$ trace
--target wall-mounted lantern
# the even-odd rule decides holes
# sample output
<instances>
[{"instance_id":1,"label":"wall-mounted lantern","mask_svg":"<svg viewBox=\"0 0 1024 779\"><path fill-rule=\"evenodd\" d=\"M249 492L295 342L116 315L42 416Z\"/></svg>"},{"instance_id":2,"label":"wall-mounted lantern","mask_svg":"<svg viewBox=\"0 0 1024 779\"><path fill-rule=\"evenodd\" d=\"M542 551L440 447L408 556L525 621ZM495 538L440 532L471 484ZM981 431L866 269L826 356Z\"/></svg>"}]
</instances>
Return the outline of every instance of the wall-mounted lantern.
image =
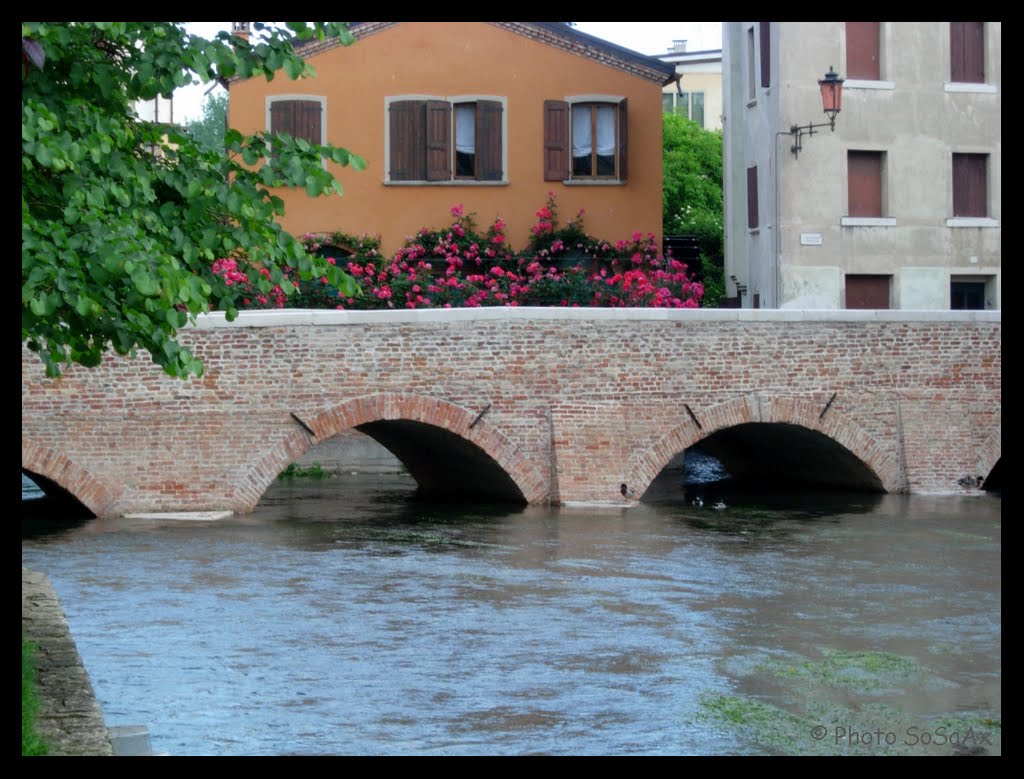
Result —
<instances>
[{"instance_id":1,"label":"wall-mounted lantern","mask_svg":"<svg viewBox=\"0 0 1024 779\"><path fill-rule=\"evenodd\" d=\"M831 66L828 72L819 82L824 113L830 118L828 123L809 124L805 126L792 125L790 131L794 138L794 142L791 149L797 158L802 148L802 138L803 134L814 135L814 129L827 126L834 132L835 119L841 108L843 78L839 78Z\"/></svg>"}]
</instances>

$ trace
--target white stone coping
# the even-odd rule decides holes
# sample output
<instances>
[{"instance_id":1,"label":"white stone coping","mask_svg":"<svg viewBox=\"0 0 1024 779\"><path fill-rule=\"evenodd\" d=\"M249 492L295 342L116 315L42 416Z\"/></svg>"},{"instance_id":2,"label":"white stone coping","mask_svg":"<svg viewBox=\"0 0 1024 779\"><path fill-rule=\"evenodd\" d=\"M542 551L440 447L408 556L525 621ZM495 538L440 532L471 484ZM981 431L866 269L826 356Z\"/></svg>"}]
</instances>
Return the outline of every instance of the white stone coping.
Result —
<instances>
[{"instance_id":1,"label":"white stone coping","mask_svg":"<svg viewBox=\"0 0 1024 779\"><path fill-rule=\"evenodd\" d=\"M999 227L1000 224L998 219L983 217L953 217L946 219L946 226L954 228L977 227L983 227L988 228L995 227Z\"/></svg>"},{"instance_id":2,"label":"white stone coping","mask_svg":"<svg viewBox=\"0 0 1024 779\"><path fill-rule=\"evenodd\" d=\"M229 510L224 510L220 511L202 511L180 512L150 512L125 514L123 518L130 519L163 520L190 521L213 521L223 519L232 516L234 512Z\"/></svg>"},{"instance_id":3,"label":"white stone coping","mask_svg":"<svg viewBox=\"0 0 1024 779\"><path fill-rule=\"evenodd\" d=\"M697 323L712 322L858 322L870 321L915 322L1001 322L1001 310L895 310L699 308L695 309L564 307L479 307L473 308L356 311L352 310L288 309L244 311L232 322L227 322L223 311L199 315L195 324L186 327L204 330L227 328L248 328L298 326L333 326L379 324L400 324L423 325L439 323L511 321L585 321L601 322L656 321Z\"/></svg>"},{"instance_id":4,"label":"white stone coping","mask_svg":"<svg viewBox=\"0 0 1024 779\"><path fill-rule=\"evenodd\" d=\"M844 89L863 89L886 90L895 90L895 82L888 80L846 79L843 84Z\"/></svg>"},{"instance_id":5,"label":"white stone coping","mask_svg":"<svg viewBox=\"0 0 1024 779\"><path fill-rule=\"evenodd\" d=\"M946 82L944 85L944 92L951 92L978 93L985 94L997 94L998 90L997 86L989 84L964 82Z\"/></svg>"},{"instance_id":6,"label":"white stone coping","mask_svg":"<svg viewBox=\"0 0 1024 779\"><path fill-rule=\"evenodd\" d=\"M885 227L896 226L896 219L891 217L854 217L844 216L840 218L840 225L846 227L856 226L867 227Z\"/></svg>"}]
</instances>

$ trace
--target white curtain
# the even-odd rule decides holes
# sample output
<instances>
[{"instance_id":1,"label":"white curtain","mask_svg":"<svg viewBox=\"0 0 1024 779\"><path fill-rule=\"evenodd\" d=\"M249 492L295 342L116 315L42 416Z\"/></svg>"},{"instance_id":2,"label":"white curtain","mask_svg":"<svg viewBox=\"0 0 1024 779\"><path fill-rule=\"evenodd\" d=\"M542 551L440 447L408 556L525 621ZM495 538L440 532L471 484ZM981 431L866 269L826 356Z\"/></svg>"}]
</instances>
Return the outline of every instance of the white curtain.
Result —
<instances>
[{"instance_id":1,"label":"white curtain","mask_svg":"<svg viewBox=\"0 0 1024 779\"><path fill-rule=\"evenodd\" d=\"M573 123L573 157L589 157L592 151L591 124L591 110L589 106L572 111Z\"/></svg>"},{"instance_id":2,"label":"white curtain","mask_svg":"<svg viewBox=\"0 0 1024 779\"><path fill-rule=\"evenodd\" d=\"M455 106L455 125L456 151L469 154L475 153L475 106L470 104Z\"/></svg>"},{"instance_id":3,"label":"white curtain","mask_svg":"<svg viewBox=\"0 0 1024 779\"><path fill-rule=\"evenodd\" d=\"M615 109L611 106L599 106L597 109L597 154L603 156L615 154Z\"/></svg>"}]
</instances>

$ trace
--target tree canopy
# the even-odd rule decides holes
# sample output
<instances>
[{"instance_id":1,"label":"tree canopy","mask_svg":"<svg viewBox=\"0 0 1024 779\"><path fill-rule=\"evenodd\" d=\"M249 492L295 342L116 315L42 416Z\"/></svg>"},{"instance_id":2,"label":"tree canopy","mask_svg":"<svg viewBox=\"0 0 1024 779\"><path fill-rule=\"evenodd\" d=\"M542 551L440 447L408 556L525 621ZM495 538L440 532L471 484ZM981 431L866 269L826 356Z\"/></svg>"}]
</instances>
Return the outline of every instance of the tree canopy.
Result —
<instances>
[{"instance_id":1,"label":"tree canopy","mask_svg":"<svg viewBox=\"0 0 1024 779\"><path fill-rule=\"evenodd\" d=\"M227 92L223 92L209 94L204 98L201 118L186 122L186 127L200 145L210 150L223 153L228 100Z\"/></svg>"},{"instance_id":2,"label":"tree canopy","mask_svg":"<svg viewBox=\"0 0 1024 779\"><path fill-rule=\"evenodd\" d=\"M665 113L663 117L663 227L666 234L690 234L698 236L702 255L702 280L705 286L704 306L717 306L720 295L725 292L724 275L723 166L721 130L705 130L697 123L681 116Z\"/></svg>"},{"instance_id":3,"label":"tree canopy","mask_svg":"<svg viewBox=\"0 0 1024 779\"><path fill-rule=\"evenodd\" d=\"M177 341L178 331L199 314L213 309L235 318L240 286L211 270L215 260L243 253L251 260L250 284L265 293L278 284L291 293L292 282L283 283L283 266L296 267L301 277L324 276L349 295L357 292L353 280L321 258L315 257L279 225L285 204L271 192L276 186L302 187L311 196L342 194L342 186L321 160L364 170L364 159L337 145L316 145L282 134L225 132L223 152L209 150L186 128L137 120L135 101L171 96L176 86L261 76L269 80L282 71L291 79L316 75L295 49L298 41L332 38L349 45L354 40L344 23L287 22L284 30L254 22L254 38L247 41L223 32L211 40L188 34L181 23L121 22L23 23L22 120L22 341L43 360L48 376L60 376L63 364L96 366L108 350L131 356L144 349L170 375L185 378L203 373L202 363Z\"/></svg>"}]
</instances>

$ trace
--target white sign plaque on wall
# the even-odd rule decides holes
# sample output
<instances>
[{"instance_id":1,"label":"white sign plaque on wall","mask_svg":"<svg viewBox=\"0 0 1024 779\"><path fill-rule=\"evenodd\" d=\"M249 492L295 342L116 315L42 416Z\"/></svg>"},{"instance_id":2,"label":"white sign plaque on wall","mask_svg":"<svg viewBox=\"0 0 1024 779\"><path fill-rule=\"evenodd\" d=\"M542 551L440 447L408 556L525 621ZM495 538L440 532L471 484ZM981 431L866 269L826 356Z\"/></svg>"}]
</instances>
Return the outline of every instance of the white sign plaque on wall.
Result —
<instances>
[{"instance_id":1,"label":"white sign plaque on wall","mask_svg":"<svg viewBox=\"0 0 1024 779\"><path fill-rule=\"evenodd\" d=\"M823 237L821 233L800 233L800 244L807 246L818 246L823 245Z\"/></svg>"}]
</instances>

